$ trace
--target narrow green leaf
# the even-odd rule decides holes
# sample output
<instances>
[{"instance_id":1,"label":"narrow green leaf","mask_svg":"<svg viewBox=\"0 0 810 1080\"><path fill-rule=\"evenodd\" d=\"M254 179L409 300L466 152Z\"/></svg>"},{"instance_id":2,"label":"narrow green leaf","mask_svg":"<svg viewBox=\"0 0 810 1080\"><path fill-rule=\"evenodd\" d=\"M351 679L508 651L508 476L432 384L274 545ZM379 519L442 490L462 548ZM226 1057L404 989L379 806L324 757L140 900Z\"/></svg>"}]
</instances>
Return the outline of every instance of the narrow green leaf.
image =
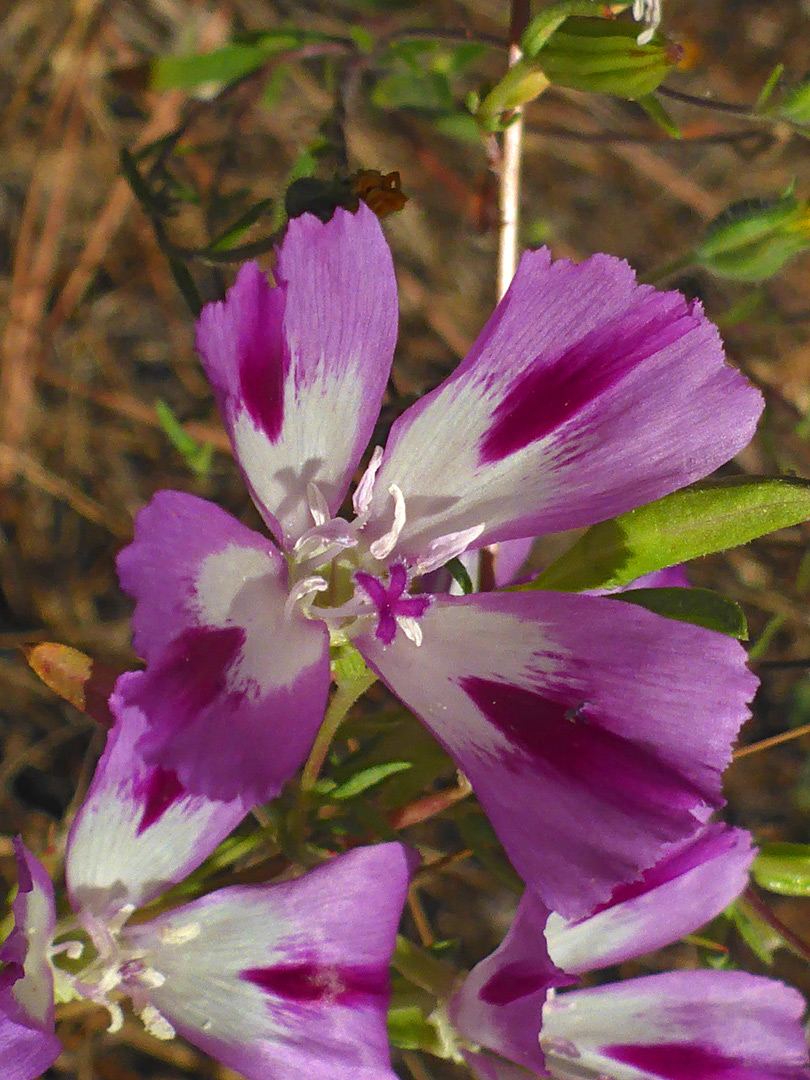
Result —
<instances>
[{"instance_id":1,"label":"narrow green leaf","mask_svg":"<svg viewBox=\"0 0 810 1080\"><path fill-rule=\"evenodd\" d=\"M204 305L191 272L183 262L176 258L169 256L168 261L169 269L191 313L195 319L199 317Z\"/></svg>"},{"instance_id":2,"label":"narrow green leaf","mask_svg":"<svg viewBox=\"0 0 810 1080\"><path fill-rule=\"evenodd\" d=\"M755 103L754 108L755 112L763 108L771 96L784 71L784 64L777 63L765 83Z\"/></svg>"},{"instance_id":3,"label":"narrow green leaf","mask_svg":"<svg viewBox=\"0 0 810 1080\"><path fill-rule=\"evenodd\" d=\"M152 64L151 85L154 90L180 89L192 90L208 82L230 82L247 75L258 69L271 54L259 45L229 44L209 53L180 56L167 56L156 59Z\"/></svg>"},{"instance_id":4,"label":"narrow green leaf","mask_svg":"<svg viewBox=\"0 0 810 1080\"><path fill-rule=\"evenodd\" d=\"M775 952L783 943L781 938L773 929L743 898L739 898L728 907L725 913L737 929L743 939L756 956L767 966L772 966Z\"/></svg>"},{"instance_id":5,"label":"narrow green leaf","mask_svg":"<svg viewBox=\"0 0 810 1080\"><path fill-rule=\"evenodd\" d=\"M465 595L470 594L474 591L472 582L469 573L459 558L453 558L444 567L462 590Z\"/></svg>"},{"instance_id":6,"label":"narrow green leaf","mask_svg":"<svg viewBox=\"0 0 810 1080\"><path fill-rule=\"evenodd\" d=\"M766 890L783 895L810 897L810 845L784 842L762 844L760 850L753 863L752 874L756 883Z\"/></svg>"},{"instance_id":7,"label":"narrow green leaf","mask_svg":"<svg viewBox=\"0 0 810 1080\"><path fill-rule=\"evenodd\" d=\"M120 150L120 159L122 172L133 193L148 214L161 216L165 209L156 199L140 172L133 156L127 148L123 147Z\"/></svg>"},{"instance_id":8,"label":"narrow green leaf","mask_svg":"<svg viewBox=\"0 0 810 1080\"><path fill-rule=\"evenodd\" d=\"M250 74L272 57L300 48L309 43L333 40L339 40L322 33L300 30L277 30L242 36L241 40L232 42L208 53L160 57L153 62L151 70L151 87L156 90L177 89L191 90L208 82L227 83Z\"/></svg>"},{"instance_id":9,"label":"narrow green leaf","mask_svg":"<svg viewBox=\"0 0 810 1080\"><path fill-rule=\"evenodd\" d=\"M615 594L610 598L638 605L667 618L702 626L741 640L747 640L748 632L745 616L740 606L712 590L697 588L666 587L630 590Z\"/></svg>"},{"instance_id":10,"label":"narrow green leaf","mask_svg":"<svg viewBox=\"0 0 810 1080\"><path fill-rule=\"evenodd\" d=\"M257 222L261 217L273 204L273 200L269 198L262 200L251 207L225 230L213 241L208 246L207 251L218 251L227 250L235 245L241 239L251 226Z\"/></svg>"},{"instance_id":11,"label":"narrow green leaf","mask_svg":"<svg viewBox=\"0 0 810 1080\"><path fill-rule=\"evenodd\" d=\"M554 562L534 581L518 589L535 588L569 591L623 586L648 573L704 555L742 545L760 536L810 519L810 482L798 478L734 477L701 482L588 529L563 556Z\"/></svg>"},{"instance_id":12,"label":"narrow green leaf","mask_svg":"<svg viewBox=\"0 0 810 1080\"><path fill-rule=\"evenodd\" d=\"M338 800L346 800L366 791L380 783L388 777L412 768L412 763L407 761L397 761L371 767L360 772L338 787L330 793L332 798Z\"/></svg>"},{"instance_id":13,"label":"narrow green leaf","mask_svg":"<svg viewBox=\"0 0 810 1080\"><path fill-rule=\"evenodd\" d=\"M409 981L440 998L449 996L455 988L457 981L457 972L449 964L432 956L428 950L412 942L398 933L391 962L393 967Z\"/></svg>"},{"instance_id":14,"label":"narrow green leaf","mask_svg":"<svg viewBox=\"0 0 810 1080\"><path fill-rule=\"evenodd\" d=\"M210 443L200 444L187 433L172 411L169 405L164 400L160 400L156 403L155 410L160 424L167 436L184 459L191 470L197 475L204 476L209 472L213 453L213 447Z\"/></svg>"},{"instance_id":15,"label":"narrow green leaf","mask_svg":"<svg viewBox=\"0 0 810 1080\"><path fill-rule=\"evenodd\" d=\"M680 139L682 135L679 127L659 99L652 94L648 94L637 99L637 102L660 128L673 139Z\"/></svg>"}]
</instances>

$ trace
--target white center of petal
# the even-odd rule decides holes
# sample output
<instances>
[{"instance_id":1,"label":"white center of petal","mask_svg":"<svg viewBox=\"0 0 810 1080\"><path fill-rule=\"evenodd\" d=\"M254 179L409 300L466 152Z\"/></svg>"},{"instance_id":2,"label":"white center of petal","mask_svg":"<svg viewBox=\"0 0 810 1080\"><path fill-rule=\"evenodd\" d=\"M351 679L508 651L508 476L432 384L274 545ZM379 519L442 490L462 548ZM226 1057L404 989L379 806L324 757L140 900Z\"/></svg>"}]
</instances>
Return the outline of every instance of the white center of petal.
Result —
<instances>
[{"instance_id":1,"label":"white center of petal","mask_svg":"<svg viewBox=\"0 0 810 1080\"><path fill-rule=\"evenodd\" d=\"M330 517L327 502L319 488L311 482L307 489L307 503L314 525L298 538L288 558L290 576L289 593L284 610L287 619L299 615L326 622L333 643L342 643L370 629L383 644L390 645L399 630L415 646L421 645L423 635L420 621L430 602L427 596L411 593L414 580L458 556L483 533L483 524L435 539L418 562L410 564L395 552L407 520L406 500L398 484L390 484L382 522L375 517L374 539L367 535L376 478L383 459L383 450L377 446L353 496L354 520Z\"/></svg>"},{"instance_id":2,"label":"white center of petal","mask_svg":"<svg viewBox=\"0 0 810 1080\"><path fill-rule=\"evenodd\" d=\"M82 997L106 1008L110 1016L109 1033L120 1031L124 1021L120 1000L129 997L148 1031L160 1039L173 1038L174 1029L149 1000L149 993L165 984L166 976L146 962L143 950L126 942L120 933L134 909L132 905L125 905L116 913L105 918L84 912L81 921L90 939L95 954L85 966L75 974L56 967L57 984L63 997ZM55 944L50 951L53 957L64 955L75 961L88 951L83 942L69 941ZM191 923L176 930L185 942L201 932L199 925Z\"/></svg>"}]
</instances>

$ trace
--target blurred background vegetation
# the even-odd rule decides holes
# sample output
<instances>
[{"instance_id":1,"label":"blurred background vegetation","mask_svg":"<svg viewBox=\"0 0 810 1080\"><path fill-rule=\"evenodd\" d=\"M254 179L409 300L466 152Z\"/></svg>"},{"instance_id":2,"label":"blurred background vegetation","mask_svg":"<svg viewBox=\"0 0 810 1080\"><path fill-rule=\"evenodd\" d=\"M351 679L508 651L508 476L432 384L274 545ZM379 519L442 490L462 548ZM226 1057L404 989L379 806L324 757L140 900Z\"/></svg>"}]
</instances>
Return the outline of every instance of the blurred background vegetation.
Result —
<instances>
[{"instance_id":1,"label":"blurred background vegetation","mask_svg":"<svg viewBox=\"0 0 810 1080\"><path fill-rule=\"evenodd\" d=\"M69 643L119 671L136 663L129 644L130 602L119 593L112 560L131 534L133 514L160 487L180 488L217 501L251 524L258 524L194 353L191 304L221 296L239 260L255 252L266 267L285 218L284 192L300 177L334 178L365 168L399 172L408 203L385 221L401 290L401 333L381 427L449 373L468 348L494 303L497 236L497 138L480 132L467 105L505 73L509 10L497 0L311 0L8 0L0 8L0 881L11 888L13 835L58 861L65 823L85 791L103 738L91 719L53 696L29 670L19 646L43 640ZM657 101L667 109L666 129L636 102L556 84L526 108L521 241L578 260L600 250L618 254L652 279L703 241L713 220L742 199L777 199L795 184L790 233L799 251L809 231L810 153L801 101L790 96L810 71L810 6L797 0L664 0L669 71ZM425 945L446 941L460 964L471 964L500 939L515 904L514 884L471 800L457 799L453 767L419 726L391 716L392 703L377 688L364 715L345 731L333 779L409 755L420 767L389 774L356 812L345 795L340 827L351 842L394 833L434 848L440 865L417 880L406 928ZM757 439L727 471L810 476L810 256L802 253L760 281L739 281L694 265L660 278L703 303L724 334L730 359L763 389L768 405ZM692 582L718 589L744 606L761 690L742 741L749 745L810 723L810 568L803 525L691 566ZM810 906L803 898L767 893L768 908L787 931L779 938L748 910L708 932L712 942L678 945L655 958L622 966L621 975L714 961L766 970L810 992ZM759 840L810 843L810 735L739 757L727 775L728 820L750 828ZM105 1035L106 1013L67 1008L61 1031L67 1048L52 1074L79 1080L234 1076L179 1042L157 1044L132 1021L116 1036ZM461 1076L461 1071L406 1055L396 1062L404 1077ZM270 859L233 862L217 882L266 879ZM427 779L436 788L440 812L420 824L412 807ZM565 546L556 539L535 555L540 566ZM774 94L753 109L770 79Z\"/></svg>"}]
</instances>

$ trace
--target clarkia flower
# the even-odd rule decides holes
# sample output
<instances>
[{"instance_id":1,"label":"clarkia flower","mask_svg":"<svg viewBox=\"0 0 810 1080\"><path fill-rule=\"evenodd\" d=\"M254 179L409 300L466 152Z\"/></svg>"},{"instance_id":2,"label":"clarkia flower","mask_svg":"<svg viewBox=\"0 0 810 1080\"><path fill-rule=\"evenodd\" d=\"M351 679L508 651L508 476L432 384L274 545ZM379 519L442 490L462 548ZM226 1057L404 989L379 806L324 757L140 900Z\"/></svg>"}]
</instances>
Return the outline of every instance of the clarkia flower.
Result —
<instances>
[{"instance_id":1,"label":"clarkia flower","mask_svg":"<svg viewBox=\"0 0 810 1080\"><path fill-rule=\"evenodd\" d=\"M534 592L448 597L420 593L420 579L468 548L587 525L665 494L711 472L749 441L762 405L759 393L725 363L718 334L694 301L636 284L630 267L600 254L577 266L541 251L524 254L512 285L462 364L442 385L409 408L394 424L384 452L376 446L353 494L351 519L337 516L375 422L389 374L397 324L396 286L390 254L375 216L363 206L355 216L340 208L326 225L307 214L290 222L270 285L254 263L242 268L226 299L204 308L196 341L241 469L275 543L204 500L177 492L159 492L137 518L134 542L118 556L122 587L136 598L133 644L146 662L145 678L127 686L127 697L149 720L140 748L149 760L174 770L188 789L217 799L273 797L304 759L323 715L330 682L329 644L350 640L389 688L423 720L469 778L516 868L550 906L570 916L583 915L698 827L721 801L720 776L755 685L739 645L714 633L591 596Z\"/></svg>"},{"instance_id":2,"label":"clarkia flower","mask_svg":"<svg viewBox=\"0 0 810 1080\"><path fill-rule=\"evenodd\" d=\"M550 1076L558 1080L809 1080L807 1044L800 1022L805 1008L801 994L775 981L735 971L696 970L669 972L586 989L557 990L578 981L578 974L624 962L673 942L714 917L744 888L753 854L747 832L713 824L647 872L641 882L619 888L609 903L587 919L574 922L550 915L527 890L508 935L495 952L477 964L449 1006L449 1016L467 1043L461 1052L479 1080L515 1080Z\"/></svg>"},{"instance_id":3,"label":"clarkia flower","mask_svg":"<svg viewBox=\"0 0 810 1080\"><path fill-rule=\"evenodd\" d=\"M66 856L66 883L76 922L57 931L58 939L81 930L89 940L53 940L56 924L52 886L42 865L17 841L20 892L14 905L15 926L0 955L8 964L0 973L0 1053L4 1080L32 1080L53 1062L62 1048L54 1033L54 981L60 997L82 997L108 1007L114 1031L124 1020L119 1000L128 996L150 1033L165 1040L176 1033L251 1080L307 1080L322 1075L338 1080L393 1080L386 1029L390 960L410 874L411 855L397 842L356 849L294 880L265 885L226 887L131 926L132 912L187 876L243 818L246 805L238 799L223 804L188 792L172 771L143 763L136 748L145 724L137 710L113 696L112 707L117 719L87 797L70 831ZM60 952L71 957L73 975L51 963ZM126 691L143 676L129 673L118 684Z\"/></svg>"}]
</instances>

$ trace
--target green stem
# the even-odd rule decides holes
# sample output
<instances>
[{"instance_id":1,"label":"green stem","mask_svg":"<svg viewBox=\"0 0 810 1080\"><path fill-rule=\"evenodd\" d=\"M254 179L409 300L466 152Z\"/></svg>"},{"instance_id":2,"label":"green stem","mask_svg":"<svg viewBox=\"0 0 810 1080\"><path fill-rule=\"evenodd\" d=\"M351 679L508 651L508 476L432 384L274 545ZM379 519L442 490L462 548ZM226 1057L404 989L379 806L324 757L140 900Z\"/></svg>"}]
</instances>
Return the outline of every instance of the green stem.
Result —
<instances>
[{"instance_id":1,"label":"green stem","mask_svg":"<svg viewBox=\"0 0 810 1080\"><path fill-rule=\"evenodd\" d=\"M694 251L688 253L672 260L641 275L638 279L640 283L657 285L676 274L695 265L696 259Z\"/></svg>"},{"instance_id":2,"label":"green stem","mask_svg":"<svg viewBox=\"0 0 810 1080\"><path fill-rule=\"evenodd\" d=\"M330 747L341 724L352 707L376 680L376 676L356 655L356 662L349 664L337 664L335 672L336 689L328 706L322 723L302 771L296 803L292 813L290 832L299 851L302 845L307 815L310 807L312 794Z\"/></svg>"}]
</instances>

